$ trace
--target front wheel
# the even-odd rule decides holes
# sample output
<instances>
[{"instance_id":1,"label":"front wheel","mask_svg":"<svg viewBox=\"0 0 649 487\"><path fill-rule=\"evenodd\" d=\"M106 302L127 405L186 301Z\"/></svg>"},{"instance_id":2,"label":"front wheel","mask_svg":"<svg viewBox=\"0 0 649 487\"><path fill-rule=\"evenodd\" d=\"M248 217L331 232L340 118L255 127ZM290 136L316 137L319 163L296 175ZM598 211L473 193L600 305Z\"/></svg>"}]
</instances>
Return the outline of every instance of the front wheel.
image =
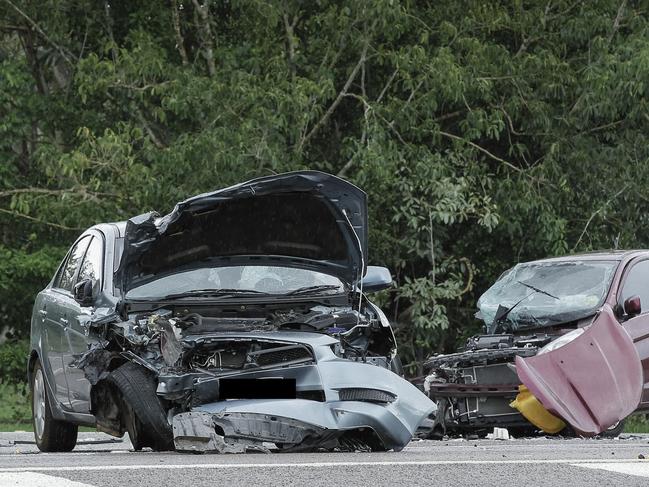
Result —
<instances>
[{"instance_id":1,"label":"front wheel","mask_svg":"<svg viewBox=\"0 0 649 487\"><path fill-rule=\"evenodd\" d=\"M122 419L133 445L134 450L140 450L144 447L150 447L154 450L159 451L173 450L174 446L172 429L167 419L167 413L156 393L157 381L145 368L127 361L109 375L108 380L121 394L121 409Z\"/></svg>"},{"instance_id":2,"label":"front wheel","mask_svg":"<svg viewBox=\"0 0 649 487\"><path fill-rule=\"evenodd\" d=\"M51 405L44 379L44 375L40 363L37 362L34 369L31 382L32 408L32 416L34 433L36 444L40 451L47 452L67 452L73 450L76 445L78 430L78 426L68 422L54 419L51 413Z\"/></svg>"},{"instance_id":3,"label":"front wheel","mask_svg":"<svg viewBox=\"0 0 649 487\"><path fill-rule=\"evenodd\" d=\"M621 420L616 423L598 435L607 438L614 438L619 436L624 430L625 424L625 420Z\"/></svg>"}]
</instances>

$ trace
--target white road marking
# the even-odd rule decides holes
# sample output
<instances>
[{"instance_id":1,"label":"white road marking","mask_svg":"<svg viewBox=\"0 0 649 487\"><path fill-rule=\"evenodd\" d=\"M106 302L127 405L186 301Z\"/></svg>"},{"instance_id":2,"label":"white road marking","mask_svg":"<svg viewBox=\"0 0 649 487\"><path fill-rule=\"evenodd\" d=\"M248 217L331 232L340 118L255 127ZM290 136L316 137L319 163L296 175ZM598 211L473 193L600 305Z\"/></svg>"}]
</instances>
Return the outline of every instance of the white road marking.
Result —
<instances>
[{"instance_id":1,"label":"white road marking","mask_svg":"<svg viewBox=\"0 0 649 487\"><path fill-rule=\"evenodd\" d=\"M477 449L484 450L492 450L496 446L503 451L519 451L524 447L531 446L534 450L547 449L558 450L565 449L570 450L575 448L575 444L567 439L563 444L558 440L553 443L547 444L530 442L524 445L525 441L514 442L501 442L497 445L489 444L482 444L478 441L476 442L452 443L444 444L444 449L464 449L473 451ZM84 457L100 455L122 453L132 453L132 447L128 444L116 444L103 449L78 448L71 452L41 454L51 458L57 457L66 459L75 456ZM578 445L581 449L606 450L613 447L617 450L630 449L637 450L639 444L635 443L626 444L620 441L613 443L599 440ZM429 446L415 444L405 447L402 453L426 453L435 450ZM35 448L30 445L4 445L0 444L0 449L12 447L17 449L16 454L32 454Z\"/></svg>"},{"instance_id":2,"label":"white road marking","mask_svg":"<svg viewBox=\"0 0 649 487\"><path fill-rule=\"evenodd\" d=\"M274 463L229 463L166 464L100 465L56 466L6 467L0 467L0 474L4 472L20 472L47 471L51 472L129 470L170 470L193 469L234 469L287 468L327 468L345 466L426 466L461 465L488 465L511 464L571 464L577 466L585 465L614 464L618 463L631 464L647 462L646 460L605 460L599 461L591 459L547 459L545 460L468 460L464 461L458 460L404 461L368 461L312 462Z\"/></svg>"},{"instance_id":3,"label":"white road marking","mask_svg":"<svg viewBox=\"0 0 649 487\"><path fill-rule=\"evenodd\" d=\"M583 467L584 468L597 469L624 474L645 477L649 477L649 462L646 461L642 462L611 462L608 461L600 463L585 463L575 464L575 466Z\"/></svg>"},{"instance_id":4,"label":"white road marking","mask_svg":"<svg viewBox=\"0 0 649 487\"><path fill-rule=\"evenodd\" d=\"M89 484L81 483L64 478L26 471L20 472L4 472L0 473L0 487L94 487Z\"/></svg>"}]
</instances>

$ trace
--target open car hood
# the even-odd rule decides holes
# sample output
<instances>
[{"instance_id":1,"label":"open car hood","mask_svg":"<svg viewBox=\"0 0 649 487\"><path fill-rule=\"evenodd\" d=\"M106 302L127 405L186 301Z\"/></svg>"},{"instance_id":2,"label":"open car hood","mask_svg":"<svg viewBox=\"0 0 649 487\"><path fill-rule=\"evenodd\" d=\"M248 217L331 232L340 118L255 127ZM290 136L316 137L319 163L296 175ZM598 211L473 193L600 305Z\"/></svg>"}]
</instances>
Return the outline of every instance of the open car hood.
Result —
<instances>
[{"instance_id":1,"label":"open car hood","mask_svg":"<svg viewBox=\"0 0 649 487\"><path fill-rule=\"evenodd\" d=\"M162 217L154 211L129 219L126 225L124 248L118 269L115 273L115 282L124 295L131 289L166 275L208 265L277 265L315 270L333 275L352 286L363 277L367 260L367 202L365 193L352 184L332 175L316 171L299 171L255 179L223 189L195 196L178 203L172 211Z\"/></svg>"},{"instance_id":2,"label":"open car hood","mask_svg":"<svg viewBox=\"0 0 649 487\"><path fill-rule=\"evenodd\" d=\"M618 323L610 306L605 304L590 326L578 337L555 350L528 358L516 357L516 370L520 379L545 408L568 423L579 433L588 436L599 434L631 414L639 406L643 385L643 374L640 358L631 338L624 328Z\"/></svg>"}]
</instances>

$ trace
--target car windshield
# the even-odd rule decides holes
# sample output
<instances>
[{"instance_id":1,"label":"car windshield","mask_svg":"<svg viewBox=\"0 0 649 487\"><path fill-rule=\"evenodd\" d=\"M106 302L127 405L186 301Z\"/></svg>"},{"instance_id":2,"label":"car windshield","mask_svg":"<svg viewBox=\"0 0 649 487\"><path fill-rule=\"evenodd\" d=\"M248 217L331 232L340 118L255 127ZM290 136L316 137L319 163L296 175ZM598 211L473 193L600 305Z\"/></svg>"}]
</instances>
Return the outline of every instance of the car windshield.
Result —
<instances>
[{"instance_id":1,"label":"car windshield","mask_svg":"<svg viewBox=\"0 0 649 487\"><path fill-rule=\"evenodd\" d=\"M276 294L288 294L303 291L307 293L311 291L316 294L344 292L344 285L338 278L324 273L309 270L277 266L248 265L248 266L207 267L181 272L171 275L165 276L137 287L129 291L125 297L132 299L145 299L158 298L186 293L190 294L200 292L208 293L212 291L216 293L221 290L232 293L249 291L253 293Z\"/></svg>"},{"instance_id":2,"label":"car windshield","mask_svg":"<svg viewBox=\"0 0 649 487\"><path fill-rule=\"evenodd\" d=\"M484 320L487 326L491 325L500 306L511 309L502 320L509 329L542 327L571 321L589 316L603 305L618 261L577 260L573 261L522 263L516 266L503 274L480 298L478 302L479 312L476 316Z\"/></svg>"}]
</instances>

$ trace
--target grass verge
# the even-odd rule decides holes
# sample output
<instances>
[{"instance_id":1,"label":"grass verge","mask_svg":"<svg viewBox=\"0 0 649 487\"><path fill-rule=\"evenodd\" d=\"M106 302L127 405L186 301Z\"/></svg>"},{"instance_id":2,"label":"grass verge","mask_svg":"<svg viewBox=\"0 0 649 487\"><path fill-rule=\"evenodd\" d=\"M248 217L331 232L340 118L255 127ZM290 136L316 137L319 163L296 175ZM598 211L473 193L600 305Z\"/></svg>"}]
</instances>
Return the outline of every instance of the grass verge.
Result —
<instances>
[{"instance_id":1,"label":"grass verge","mask_svg":"<svg viewBox=\"0 0 649 487\"><path fill-rule=\"evenodd\" d=\"M25 424L29 425L31 422L31 408L28 388L26 383L17 384L0 382L0 424Z\"/></svg>"},{"instance_id":2,"label":"grass verge","mask_svg":"<svg viewBox=\"0 0 649 487\"><path fill-rule=\"evenodd\" d=\"M636 413L627 418L625 424L624 433L649 433L649 415L640 413Z\"/></svg>"}]
</instances>

